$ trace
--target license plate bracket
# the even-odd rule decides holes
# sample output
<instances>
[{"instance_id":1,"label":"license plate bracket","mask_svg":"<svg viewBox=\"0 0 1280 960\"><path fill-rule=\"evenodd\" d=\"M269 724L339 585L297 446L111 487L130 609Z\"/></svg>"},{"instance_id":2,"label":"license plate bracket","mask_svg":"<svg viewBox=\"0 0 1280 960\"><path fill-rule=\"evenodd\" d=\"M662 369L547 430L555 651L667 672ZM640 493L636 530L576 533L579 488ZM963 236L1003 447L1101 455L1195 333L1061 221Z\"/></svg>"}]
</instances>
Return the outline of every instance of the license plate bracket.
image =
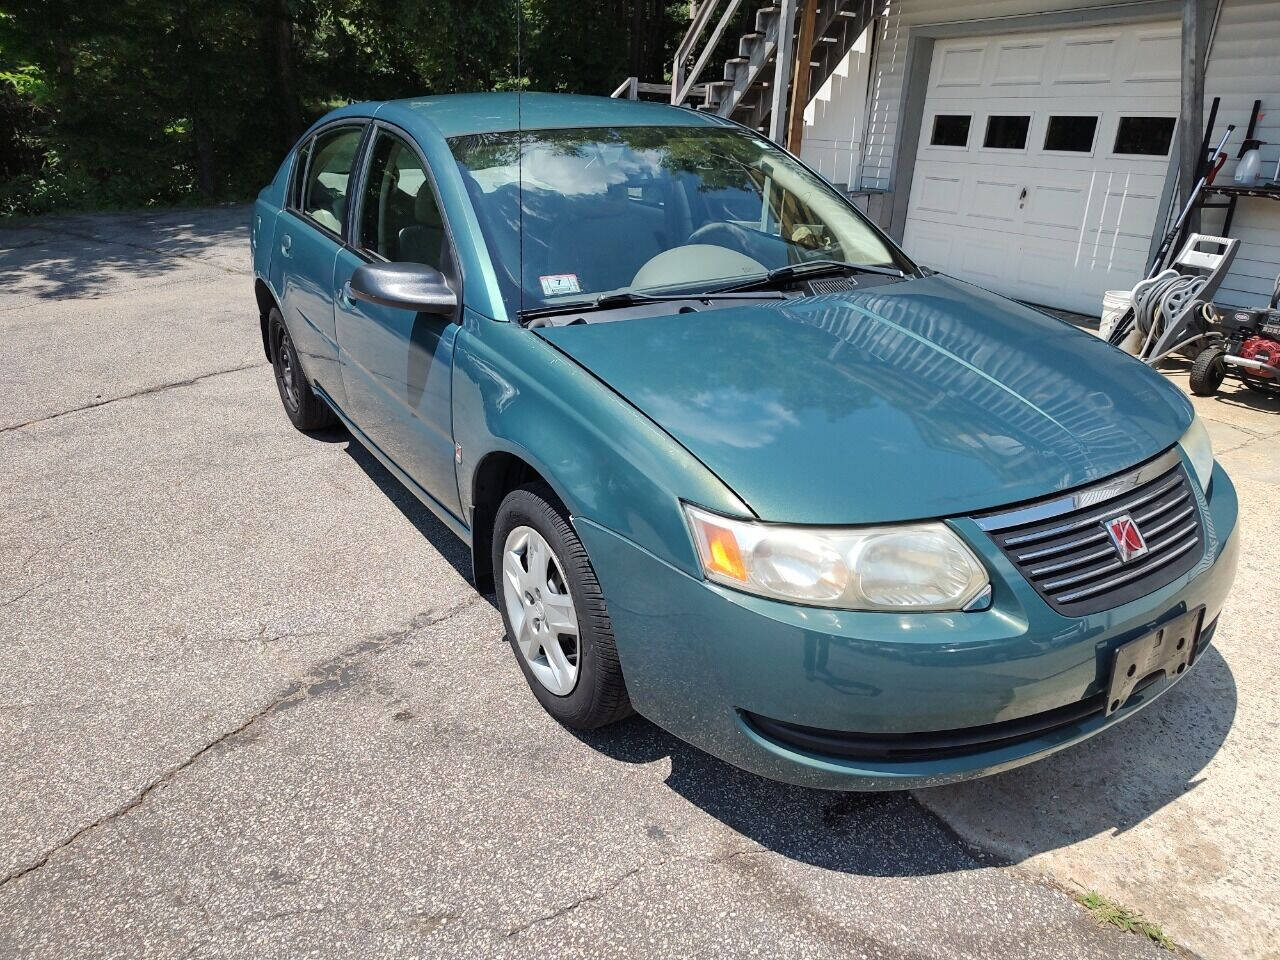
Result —
<instances>
[{"instance_id":1,"label":"license plate bracket","mask_svg":"<svg viewBox=\"0 0 1280 960\"><path fill-rule=\"evenodd\" d=\"M1105 710L1106 715L1112 714L1126 703L1136 686L1153 674L1163 672L1169 679L1183 673L1193 662L1204 614L1204 607L1198 607L1167 623L1155 631L1121 645L1113 653L1112 669Z\"/></svg>"}]
</instances>

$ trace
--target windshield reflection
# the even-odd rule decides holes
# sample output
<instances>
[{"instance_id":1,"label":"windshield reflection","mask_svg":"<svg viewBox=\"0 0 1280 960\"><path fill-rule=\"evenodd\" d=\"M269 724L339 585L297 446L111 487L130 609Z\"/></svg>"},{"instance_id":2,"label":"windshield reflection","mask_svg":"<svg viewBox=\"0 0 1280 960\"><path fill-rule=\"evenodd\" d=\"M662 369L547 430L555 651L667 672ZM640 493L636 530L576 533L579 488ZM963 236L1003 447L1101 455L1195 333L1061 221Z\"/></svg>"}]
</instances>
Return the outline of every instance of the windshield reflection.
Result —
<instances>
[{"instance_id":1,"label":"windshield reflection","mask_svg":"<svg viewBox=\"0 0 1280 960\"><path fill-rule=\"evenodd\" d=\"M450 140L509 307L516 312L587 300L604 293L672 288L706 290L815 258L910 270L910 265L835 191L784 153L748 132L717 127L652 126L553 130L475 134Z\"/></svg>"}]
</instances>

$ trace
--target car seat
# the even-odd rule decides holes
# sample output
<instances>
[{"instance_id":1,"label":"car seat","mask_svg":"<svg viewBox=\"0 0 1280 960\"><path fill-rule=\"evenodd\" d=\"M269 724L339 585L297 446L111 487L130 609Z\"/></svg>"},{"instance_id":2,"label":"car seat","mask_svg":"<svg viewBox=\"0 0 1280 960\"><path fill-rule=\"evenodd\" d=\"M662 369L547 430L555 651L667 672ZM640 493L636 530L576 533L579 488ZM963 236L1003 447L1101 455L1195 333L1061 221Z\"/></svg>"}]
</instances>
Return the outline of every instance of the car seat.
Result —
<instances>
[{"instance_id":1,"label":"car seat","mask_svg":"<svg viewBox=\"0 0 1280 960\"><path fill-rule=\"evenodd\" d=\"M430 184L424 179L414 200L414 223L400 229L398 236L398 259L403 262L421 263L437 269L441 267L445 233L442 218Z\"/></svg>"}]
</instances>

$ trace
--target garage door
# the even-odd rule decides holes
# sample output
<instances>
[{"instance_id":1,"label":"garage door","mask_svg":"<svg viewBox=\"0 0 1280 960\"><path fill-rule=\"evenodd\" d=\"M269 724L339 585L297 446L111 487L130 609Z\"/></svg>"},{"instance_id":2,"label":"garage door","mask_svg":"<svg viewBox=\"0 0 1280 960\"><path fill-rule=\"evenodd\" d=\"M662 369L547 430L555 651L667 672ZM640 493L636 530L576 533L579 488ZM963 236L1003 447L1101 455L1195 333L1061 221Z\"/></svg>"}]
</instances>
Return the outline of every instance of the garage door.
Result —
<instances>
[{"instance_id":1,"label":"garage door","mask_svg":"<svg viewBox=\"0 0 1280 960\"><path fill-rule=\"evenodd\" d=\"M906 250L921 263L1019 299L1096 315L1104 289L1131 287L1143 274L1166 176L1179 103L1180 26L1174 23L940 41L935 44L904 237Z\"/></svg>"}]
</instances>

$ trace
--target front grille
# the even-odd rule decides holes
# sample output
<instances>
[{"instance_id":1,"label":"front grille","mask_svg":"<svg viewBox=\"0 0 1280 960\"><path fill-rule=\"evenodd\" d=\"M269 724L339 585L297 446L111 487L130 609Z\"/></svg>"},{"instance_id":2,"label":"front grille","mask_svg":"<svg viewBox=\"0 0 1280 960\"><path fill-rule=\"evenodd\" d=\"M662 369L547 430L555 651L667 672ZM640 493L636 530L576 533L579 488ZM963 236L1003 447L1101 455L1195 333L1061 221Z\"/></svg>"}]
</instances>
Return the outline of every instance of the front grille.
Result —
<instances>
[{"instance_id":1,"label":"front grille","mask_svg":"<svg viewBox=\"0 0 1280 960\"><path fill-rule=\"evenodd\" d=\"M1083 616L1123 604L1165 586L1194 567L1203 553L1204 533L1198 503L1175 450L1129 474L1047 504L1048 510L1028 507L1002 514L976 518L1012 563L1054 610L1067 616ZM1129 514L1142 533L1149 550L1146 554L1123 563L1102 523L1121 514Z\"/></svg>"}]
</instances>

